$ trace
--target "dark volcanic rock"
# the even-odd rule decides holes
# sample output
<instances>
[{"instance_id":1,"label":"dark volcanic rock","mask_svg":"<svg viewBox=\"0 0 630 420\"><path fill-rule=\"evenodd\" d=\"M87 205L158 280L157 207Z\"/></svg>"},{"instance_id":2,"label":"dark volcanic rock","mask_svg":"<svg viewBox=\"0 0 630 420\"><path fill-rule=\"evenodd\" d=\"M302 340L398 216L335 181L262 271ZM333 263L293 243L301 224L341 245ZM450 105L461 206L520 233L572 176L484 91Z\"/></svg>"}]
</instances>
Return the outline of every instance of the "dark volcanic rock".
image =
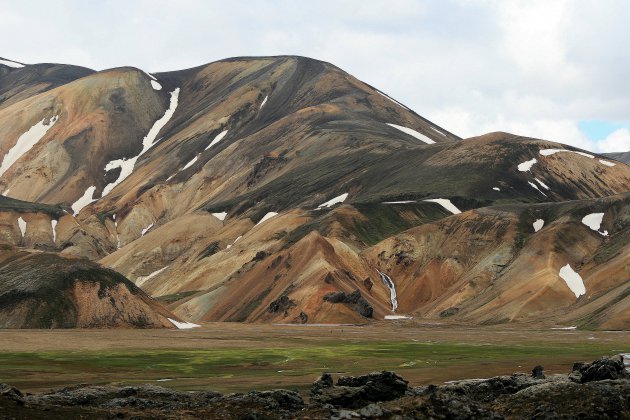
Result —
<instances>
[{"instance_id":1,"label":"dark volcanic rock","mask_svg":"<svg viewBox=\"0 0 630 420\"><path fill-rule=\"evenodd\" d=\"M600 381L609 379L612 380L630 377L625 368L622 355L608 358L603 358L595 361L589 364L578 364L574 365L574 373L578 374L579 378L579 382L583 383L595 381Z\"/></svg>"},{"instance_id":2,"label":"dark volcanic rock","mask_svg":"<svg viewBox=\"0 0 630 420\"><path fill-rule=\"evenodd\" d=\"M281 297L271 302L268 309L268 312L272 313L285 312L292 307L296 306L295 302L294 302L286 295L282 295Z\"/></svg>"},{"instance_id":3,"label":"dark volcanic rock","mask_svg":"<svg viewBox=\"0 0 630 420\"><path fill-rule=\"evenodd\" d=\"M328 302L345 304L364 317L369 318L373 317L373 308L362 296L358 289L349 294L342 291L329 293L324 296L323 300Z\"/></svg>"},{"instance_id":4,"label":"dark volcanic rock","mask_svg":"<svg viewBox=\"0 0 630 420\"><path fill-rule=\"evenodd\" d=\"M544 371L544 367L540 365L536 365L532 370L532 378L537 379L543 379L545 378Z\"/></svg>"},{"instance_id":5,"label":"dark volcanic rock","mask_svg":"<svg viewBox=\"0 0 630 420\"><path fill-rule=\"evenodd\" d=\"M320 403L349 408L356 408L364 406L371 402L388 401L402 397L408 390L408 382L393 372L384 371L356 377L348 376L339 378L336 385L331 386L332 378L324 375L315 383L311 390L311 399ZM329 384L326 386L319 386L322 384Z\"/></svg>"}]
</instances>

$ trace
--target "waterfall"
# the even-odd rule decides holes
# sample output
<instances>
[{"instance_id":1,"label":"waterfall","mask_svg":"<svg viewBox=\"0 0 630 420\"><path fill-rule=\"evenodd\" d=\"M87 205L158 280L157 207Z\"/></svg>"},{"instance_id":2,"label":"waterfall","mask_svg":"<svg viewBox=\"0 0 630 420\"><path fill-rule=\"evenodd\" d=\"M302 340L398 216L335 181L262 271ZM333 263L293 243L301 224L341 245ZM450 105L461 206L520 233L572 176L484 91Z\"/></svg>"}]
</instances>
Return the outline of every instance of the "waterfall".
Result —
<instances>
[{"instance_id":1,"label":"waterfall","mask_svg":"<svg viewBox=\"0 0 630 420\"><path fill-rule=\"evenodd\" d=\"M391 278L385 274L377 270L378 274L380 275L383 282L390 290L390 298L392 306L392 311L395 312L398 306L397 300L397 296L396 292L395 285Z\"/></svg>"}]
</instances>

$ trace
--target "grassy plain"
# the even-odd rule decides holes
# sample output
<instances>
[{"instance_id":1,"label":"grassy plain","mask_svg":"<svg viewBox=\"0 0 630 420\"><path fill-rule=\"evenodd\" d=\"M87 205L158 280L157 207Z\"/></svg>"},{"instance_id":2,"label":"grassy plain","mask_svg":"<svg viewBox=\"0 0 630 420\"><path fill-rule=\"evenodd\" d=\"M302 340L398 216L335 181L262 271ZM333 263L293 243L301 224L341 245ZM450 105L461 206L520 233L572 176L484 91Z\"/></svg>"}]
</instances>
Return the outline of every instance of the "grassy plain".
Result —
<instances>
[{"instance_id":1,"label":"grassy plain","mask_svg":"<svg viewBox=\"0 0 630 420\"><path fill-rule=\"evenodd\" d=\"M210 389L222 392L235 392L256 389L288 388L306 392L312 381L323 371L339 374L361 374L377 370L394 370L415 385L443 382L449 380L485 377L516 372L529 372L534 365L542 364L548 373L567 373L575 361L589 361L600 356L630 352L630 333L525 329L517 326L499 329L446 325L425 325L412 322L398 322L364 326L298 326L213 323L194 330L0 330L0 381L30 392L38 392L80 383L101 384L125 384L152 383L171 388L191 390Z\"/></svg>"}]
</instances>

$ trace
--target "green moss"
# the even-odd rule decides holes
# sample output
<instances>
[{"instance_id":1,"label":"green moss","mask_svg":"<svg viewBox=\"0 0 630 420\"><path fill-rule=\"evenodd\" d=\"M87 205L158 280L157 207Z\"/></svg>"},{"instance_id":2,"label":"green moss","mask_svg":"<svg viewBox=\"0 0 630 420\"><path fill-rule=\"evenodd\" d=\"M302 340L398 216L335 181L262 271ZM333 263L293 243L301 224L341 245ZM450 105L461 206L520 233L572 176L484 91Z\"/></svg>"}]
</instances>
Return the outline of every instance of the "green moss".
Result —
<instances>
[{"instance_id":1,"label":"green moss","mask_svg":"<svg viewBox=\"0 0 630 420\"><path fill-rule=\"evenodd\" d=\"M195 294L199 292L199 290L196 290L192 291L186 291L168 295L166 295L155 297L156 300L169 304L173 303L186 298Z\"/></svg>"}]
</instances>

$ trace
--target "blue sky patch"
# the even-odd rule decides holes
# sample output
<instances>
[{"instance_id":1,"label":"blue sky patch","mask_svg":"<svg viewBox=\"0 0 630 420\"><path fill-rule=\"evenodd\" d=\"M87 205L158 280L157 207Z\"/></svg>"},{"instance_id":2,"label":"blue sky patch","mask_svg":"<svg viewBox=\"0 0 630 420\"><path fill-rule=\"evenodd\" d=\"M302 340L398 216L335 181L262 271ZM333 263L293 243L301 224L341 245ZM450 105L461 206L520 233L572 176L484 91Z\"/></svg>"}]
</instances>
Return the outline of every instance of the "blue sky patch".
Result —
<instances>
[{"instance_id":1,"label":"blue sky patch","mask_svg":"<svg viewBox=\"0 0 630 420\"><path fill-rule=\"evenodd\" d=\"M613 132L626 126L625 124L607 121L599 120L586 120L578 122L578 126L581 132L585 134L589 139L595 141L604 139Z\"/></svg>"}]
</instances>

